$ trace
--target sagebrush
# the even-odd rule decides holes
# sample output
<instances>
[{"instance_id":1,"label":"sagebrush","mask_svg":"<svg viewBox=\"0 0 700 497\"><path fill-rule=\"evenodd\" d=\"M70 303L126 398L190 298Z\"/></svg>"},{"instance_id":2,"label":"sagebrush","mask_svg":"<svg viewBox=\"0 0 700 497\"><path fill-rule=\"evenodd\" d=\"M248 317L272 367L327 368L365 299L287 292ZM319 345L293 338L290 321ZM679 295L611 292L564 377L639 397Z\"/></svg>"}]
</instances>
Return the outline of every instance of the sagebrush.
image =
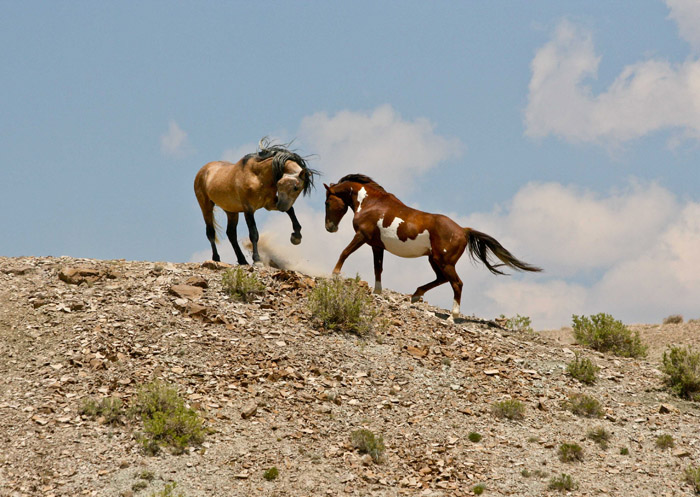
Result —
<instances>
[{"instance_id":1,"label":"sagebrush","mask_svg":"<svg viewBox=\"0 0 700 497\"><path fill-rule=\"evenodd\" d=\"M515 399L508 399L501 401L499 401L493 404L492 409L493 414L497 417L513 420L518 420L524 418L525 407L521 402Z\"/></svg>"},{"instance_id":2,"label":"sagebrush","mask_svg":"<svg viewBox=\"0 0 700 497\"><path fill-rule=\"evenodd\" d=\"M576 352L574 360L567 365L567 374L585 384L593 384L596 380L599 369L589 358L582 357Z\"/></svg>"},{"instance_id":3,"label":"sagebrush","mask_svg":"<svg viewBox=\"0 0 700 497\"><path fill-rule=\"evenodd\" d=\"M132 407L132 412L142 418L145 434L140 440L147 453L157 454L162 444L168 446L173 454L182 454L187 447L201 444L205 436L205 431L202 420L195 410L187 407L175 388L160 381L154 381L144 386L140 389L135 403Z\"/></svg>"},{"instance_id":4,"label":"sagebrush","mask_svg":"<svg viewBox=\"0 0 700 497\"><path fill-rule=\"evenodd\" d=\"M372 431L365 429L360 429L352 432L350 437L353 447L359 450L359 452L369 454L375 463L379 463L383 462L384 458L385 447L382 435L376 436Z\"/></svg>"},{"instance_id":5,"label":"sagebrush","mask_svg":"<svg viewBox=\"0 0 700 497\"><path fill-rule=\"evenodd\" d=\"M589 317L573 315L573 334L578 343L592 348L601 352L609 352L622 357L645 357L648 347L642 343L638 332L634 333L620 321L615 319L610 314L600 313Z\"/></svg>"},{"instance_id":6,"label":"sagebrush","mask_svg":"<svg viewBox=\"0 0 700 497\"><path fill-rule=\"evenodd\" d=\"M598 400L588 395L579 393L575 393L569 396L568 400L564 403L564 407L571 411L573 413L581 416L598 418L604 416L603 408Z\"/></svg>"},{"instance_id":7,"label":"sagebrush","mask_svg":"<svg viewBox=\"0 0 700 497\"><path fill-rule=\"evenodd\" d=\"M700 400L700 353L695 352L691 347L687 346L683 348L674 346L664 353L662 361L662 370L666 376L664 380L666 384L676 394L684 398L697 401Z\"/></svg>"},{"instance_id":8,"label":"sagebrush","mask_svg":"<svg viewBox=\"0 0 700 497\"><path fill-rule=\"evenodd\" d=\"M379 314L374 305L368 288L362 285L359 276L352 279L344 279L337 277L321 280L309 294L309 306L313 317L319 321L325 329L346 331L362 335L372 330L375 325Z\"/></svg>"}]
</instances>

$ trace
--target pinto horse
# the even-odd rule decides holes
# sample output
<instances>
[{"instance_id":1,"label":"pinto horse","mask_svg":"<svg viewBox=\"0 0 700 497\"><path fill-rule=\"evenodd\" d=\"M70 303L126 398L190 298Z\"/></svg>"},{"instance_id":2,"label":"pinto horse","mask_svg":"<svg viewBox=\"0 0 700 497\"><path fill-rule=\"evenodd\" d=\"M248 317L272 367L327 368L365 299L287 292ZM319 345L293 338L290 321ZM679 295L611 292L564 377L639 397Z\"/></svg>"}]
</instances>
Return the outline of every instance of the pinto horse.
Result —
<instances>
[{"instance_id":1,"label":"pinto horse","mask_svg":"<svg viewBox=\"0 0 700 497\"><path fill-rule=\"evenodd\" d=\"M258 153L247 154L235 164L222 161L211 162L203 166L196 175L194 183L194 190L203 215L206 227L206 235L212 247L212 260L221 261L216 246L216 223L213 211L215 204L223 209L227 216L226 234L233 247L239 264L248 264L237 240L237 226L239 213L243 212L248 228L252 248L253 262L258 263L260 259L257 245L259 236L253 213L261 208L286 212L291 219L293 230L290 243L297 245L302 241L301 226L296 217L293 204L301 192L308 196L313 186L314 177L318 172L308 167L304 158L286 148L288 145L272 145L266 137L260 141Z\"/></svg>"},{"instance_id":2,"label":"pinto horse","mask_svg":"<svg viewBox=\"0 0 700 497\"><path fill-rule=\"evenodd\" d=\"M505 274L497 268L504 265L523 271L539 272L541 269L518 260L493 237L470 228L463 228L444 215L426 213L407 206L367 176L359 174L345 175L337 184L326 185L325 227L328 232L336 232L340 221L350 207L354 213L353 224L356 234L347 247L343 250L333 271L337 275L348 256L366 243L372 247L374 257L375 293L381 293L381 278L384 249L400 257L412 258L426 256L436 276L435 280L417 288L410 300L414 303L429 290L447 282L451 284L454 296L451 318L458 317L463 284L456 271L455 265L466 249L473 260L480 260L492 274ZM491 264L490 253L501 260L502 264Z\"/></svg>"}]
</instances>

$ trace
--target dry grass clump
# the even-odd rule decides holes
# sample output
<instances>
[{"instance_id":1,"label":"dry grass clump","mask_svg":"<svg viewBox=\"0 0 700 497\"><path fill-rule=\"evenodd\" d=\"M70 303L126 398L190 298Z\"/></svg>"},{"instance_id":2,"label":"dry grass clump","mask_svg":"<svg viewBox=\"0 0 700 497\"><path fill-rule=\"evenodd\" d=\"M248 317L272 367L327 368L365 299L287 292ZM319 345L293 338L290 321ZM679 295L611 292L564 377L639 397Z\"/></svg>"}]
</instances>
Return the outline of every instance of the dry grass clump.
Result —
<instances>
[{"instance_id":1,"label":"dry grass clump","mask_svg":"<svg viewBox=\"0 0 700 497\"><path fill-rule=\"evenodd\" d=\"M569 474L562 473L562 476L554 477L550 480L548 488L551 490L568 491L574 490L578 488L578 485Z\"/></svg>"},{"instance_id":2,"label":"dry grass clump","mask_svg":"<svg viewBox=\"0 0 700 497\"><path fill-rule=\"evenodd\" d=\"M123 413L122 408L123 404L120 398L114 397L106 397L98 402L92 398L84 400L80 410L80 414L91 419L96 419L105 424L118 424L122 422L122 417Z\"/></svg>"},{"instance_id":3,"label":"dry grass clump","mask_svg":"<svg viewBox=\"0 0 700 497\"><path fill-rule=\"evenodd\" d=\"M657 437L655 443L656 447L664 450L672 448L676 445L672 436L668 434L662 434Z\"/></svg>"},{"instance_id":4,"label":"dry grass clump","mask_svg":"<svg viewBox=\"0 0 700 497\"><path fill-rule=\"evenodd\" d=\"M381 463L384 459L385 446L381 434L377 437L372 431L365 429L359 429L361 430L356 430L351 433L351 442L354 448L358 449L362 453L369 454L375 463Z\"/></svg>"},{"instance_id":5,"label":"dry grass clump","mask_svg":"<svg viewBox=\"0 0 700 497\"><path fill-rule=\"evenodd\" d=\"M693 466L686 467L685 474L684 473L686 483L690 484L696 494L700 494L700 466L693 467Z\"/></svg>"},{"instance_id":6,"label":"dry grass clump","mask_svg":"<svg viewBox=\"0 0 700 497\"><path fill-rule=\"evenodd\" d=\"M525 406L519 401L515 399L507 399L505 400L494 403L492 407L492 413L499 418L504 418L512 420L516 420L523 419L524 417Z\"/></svg>"},{"instance_id":7,"label":"dry grass clump","mask_svg":"<svg viewBox=\"0 0 700 497\"><path fill-rule=\"evenodd\" d=\"M603 416L603 410L600 402L596 399L585 394L576 393L569 396L568 400L565 402L564 407L571 411L574 414L586 417L594 417L598 418Z\"/></svg>"},{"instance_id":8,"label":"dry grass clump","mask_svg":"<svg viewBox=\"0 0 700 497\"><path fill-rule=\"evenodd\" d=\"M562 443L559 447L559 459L563 462L574 462L583 460L583 451L581 447L577 444Z\"/></svg>"},{"instance_id":9,"label":"dry grass clump","mask_svg":"<svg viewBox=\"0 0 700 497\"><path fill-rule=\"evenodd\" d=\"M323 280L316 285L309 295L309 306L313 317L322 323L323 327L330 330L342 330L362 335L371 330L378 314L373 305L369 290L361 285L359 276L353 279L344 279L337 277Z\"/></svg>"},{"instance_id":10,"label":"dry grass clump","mask_svg":"<svg viewBox=\"0 0 700 497\"><path fill-rule=\"evenodd\" d=\"M603 426L599 426L588 431L587 438L593 441L599 445L603 450L607 449L608 445L611 435Z\"/></svg>"},{"instance_id":11,"label":"dry grass clump","mask_svg":"<svg viewBox=\"0 0 700 497\"><path fill-rule=\"evenodd\" d=\"M577 352L573 361L568 364L566 370L567 374L585 384L593 384L596 380L599 369L590 359L583 357L582 358Z\"/></svg>"},{"instance_id":12,"label":"dry grass clump","mask_svg":"<svg viewBox=\"0 0 700 497\"><path fill-rule=\"evenodd\" d=\"M673 346L668 351L664 352L662 370L666 375L665 382L674 393L684 398L692 400L700 400L700 353L696 352L688 346L684 348Z\"/></svg>"},{"instance_id":13,"label":"dry grass clump","mask_svg":"<svg viewBox=\"0 0 700 497\"><path fill-rule=\"evenodd\" d=\"M642 344L638 331L633 334L621 321L614 319L610 314L600 313L589 317L573 315L573 332L576 342L602 352L609 352L622 357L642 357L646 356L648 346Z\"/></svg>"},{"instance_id":14,"label":"dry grass clump","mask_svg":"<svg viewBox=\"0 0 700 497\"><path fill-rule=\"evenodd\" d=\"M684 319L682 315L681 315L675 314L677 315L671 315L667 317L663 320L663 324L665 325L670 324L679 324L683 323Z\"/></svg>"},{"instance_id":15,"label":"dry grass clump","mask_svg":"<svg viewBox=\"0 0 700 497\"><path fill-rule=\"evenodd\" d=\"M241 267L235 267L224 272L222 278L222 286L225 292L231 297L244 302L250 302L258 295L265 291L265 286L252 271L252 269L245 269Z\"/></svg>"}]
</instances>

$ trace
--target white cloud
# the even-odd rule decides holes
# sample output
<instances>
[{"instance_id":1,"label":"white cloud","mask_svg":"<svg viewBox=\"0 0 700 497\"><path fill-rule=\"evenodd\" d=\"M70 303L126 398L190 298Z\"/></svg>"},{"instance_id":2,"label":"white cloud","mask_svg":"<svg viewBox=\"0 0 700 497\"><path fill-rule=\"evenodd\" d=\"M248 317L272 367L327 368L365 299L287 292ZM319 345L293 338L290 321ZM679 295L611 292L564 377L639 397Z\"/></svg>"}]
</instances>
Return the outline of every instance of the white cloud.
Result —
<instances>
[{"instance_id":1,"label":"white cloud","mask_svg":"<svg viewBox=\"0 0 700 497\"><path fill-rule=\"evenodd\" d=\"M669 17L675 21L679 27L679 32L682 38L689 42L692 47L696 50L700 50L700 3L696 0L666 0L666 3L670 10Z\"/></svg>"},{"instance_id":2,"label":"white cloud","mask_svg":"<svg viewBox=\"0 0 700 497\"><path fill-rule=\"evenodd\" d=\"M557 135L574 142L624 142L664 129L680 130L689 135L700 138L700 61L689 60L677 66L663 60L646 60L625 67L606 91L595 96L586 78L596 78L600 59L595 52L591 34L565 20L558 25L552 40L539 49L531 64L532 76L529 86L528 104L525 111L526 135L533 137Z\"/></svg>"},{"instance_id":3,"label":"white cloud","mask_svg":"<svg viewBox=\"0 0 700 497\"><path fill-rule=\"evenodd\" d=\"M326 182L334 182L344 175L351 173L363 173L371 176L380 184L391 185L391 190L399 194L409 191L418 177L444 160L459 156L464 148L459 140L446 138L435 133L435 125L425 118L418 118L412 121L405 120L389 105L383 105L368 113L355 112L346 110L330 116L326 113L318 113L307 117L302 120L298 135L307 148L319 156Z\"/></svg>"},{"instance_id":4,"label":"white cloud","mask_svg":"<svg viewBox=\"0 0 700 497\"><path fill-rule=\"evenodd\" d=\"M168 127L168 131L160 137L161 152L165 155L171 157L182 157L192 153L192 148L189 143L187 133L181 129L175 121L171 120Z\"/></svg>"}]
</instances>

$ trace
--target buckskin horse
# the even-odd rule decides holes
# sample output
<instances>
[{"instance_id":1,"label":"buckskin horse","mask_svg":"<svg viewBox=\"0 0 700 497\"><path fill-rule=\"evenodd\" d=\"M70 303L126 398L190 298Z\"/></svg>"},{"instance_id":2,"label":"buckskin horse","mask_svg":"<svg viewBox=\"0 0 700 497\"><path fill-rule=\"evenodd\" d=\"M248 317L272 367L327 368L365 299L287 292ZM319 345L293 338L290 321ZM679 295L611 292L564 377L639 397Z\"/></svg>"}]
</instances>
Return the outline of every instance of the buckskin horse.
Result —
<instances>
[{"instance_id":1,"label":"buckskin horse","mask_svg":"<svg viewBox=\"0 0 700 497\"><path fill-rule=\"evenodd\" d=\"M452 286L454 297L451 320L459 315L463 283L456 272L455 265L466 249L473 260L480 260L492 274L505 274L497 268L504 265L520 271L540 272L541 269L518 260L493 237L470 228L463 228L444 215L426 213L407 206L367 176L359 174L345 175L337 184L326 185L325 218L325 227L328 232L336 232L340 221L350 207L354 212L353 225L356 235L341 254L333 271L337 275L348 256L366 243L372 247L374 259L375 293L381 293L381 279L384 249L400 257L412 258L426 256L436 276L435 280L417 288L411 298L412 303L418 300L428 291L448 281ZM491 253L503 263L494 265L490 259Z\"/></svg>"},{"instance_id":2,"label":"buckskin horse","mask_svg":"<svg viewBox=\"0 0 700 497\"><path fill-rule=\"evenodd\" d=\"M308 167L305 159L286 148L290 145L273 145L266 137L260 141L257 153L247 154L236 163L220 161L211 162L203 166L195 176L194 189L206 226L206 235L212 247L212 260L221 261L216 246L216 223L213 211L215 205L223 209L227 217L226 234L233 247L239 264L248 264L237 240L237 226L239 213L243 212L247 224L252 248L253 262L257 264L260 260L257 244L259 236L253 213L261 208L286 212L291 219L293 230L290 243L297 245L302 241L301 226L296 217L293 205L300 193L308 195L313 187L314 177L318 172Z\"/></svg>"}]
</instances>

